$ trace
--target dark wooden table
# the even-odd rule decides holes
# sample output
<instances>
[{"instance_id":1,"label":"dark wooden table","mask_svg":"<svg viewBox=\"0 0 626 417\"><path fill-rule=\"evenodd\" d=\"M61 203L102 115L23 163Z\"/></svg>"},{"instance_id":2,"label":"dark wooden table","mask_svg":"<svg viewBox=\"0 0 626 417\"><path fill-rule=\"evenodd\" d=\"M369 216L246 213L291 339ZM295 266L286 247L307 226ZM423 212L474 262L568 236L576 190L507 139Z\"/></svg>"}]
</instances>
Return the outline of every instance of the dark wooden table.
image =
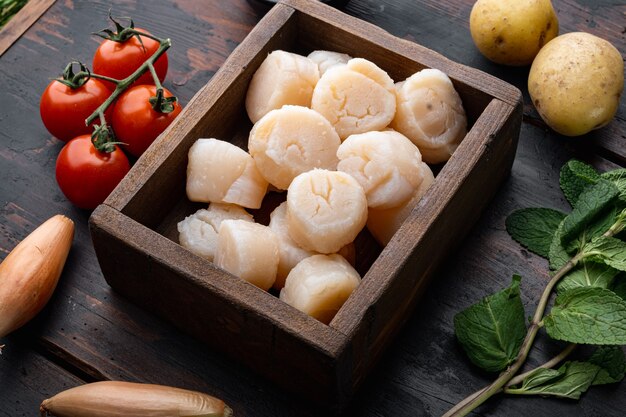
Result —
<instances>
[{"instance_id":1,"label":"dark wooden table","mask_svg":"<svg viewBox=\"0 0 626 417\"><path fill-rule=\"evenodd\" d=\"M107 286L99 269L87 227L88 212L74 208L60 192L54 178L55 159L63 144L48 134L38 115L39 98L50 78L56 76L71 58L89 62L99 40L88 34L103 27L110 6L115 15L132 15L139 26L172 38L174 45L169 52L170 68L166 85L185 103L206 83L262 15L244 0L144 0L86 1L58 0L0 57L0 248L2 258L37 225L58 212L76 221L76 238L57 291L45 309L33 322L1 341L7 345L0 357L0 416L36 416L41 400L71 386L96 380L115 379L165 384L203 391L221 397L232 406L237 416L307 416L321 413L313 406L289 397L263 379L123 299ZM398 36L417 42L454 60L485 71L514 84L524 92L526 105L518 152L512 174L469 235L450 256L417 309L361 389L346 415L364 416L437 416L493 378L470 364L454 338L452 320L455 313L509 283L512 273L523 275L522 290L527 313L532 312L546 279L546 262L513 243L504 229L504 218L514 209L532 206L547 206L569 209L558 188L558 173L562 163L575 156L603 169L626 165L626 100L622 100L616 119L608 126L578 139L564 138L547 129L529 103L526 86L528 68L510 68L492 64L479 54L469 35L468 22L473 0L352 0L345 9L347 13L373 23ZM496 397L477 410L477 416L623 416L626 409L625 383L593 388L578 402L555 399ZM562 32L588 31L611 41L625 56L626 6L618 0L553 0ZM528 363L537 366L563 347L540 336Z\"/></svg>"}]
</instances>

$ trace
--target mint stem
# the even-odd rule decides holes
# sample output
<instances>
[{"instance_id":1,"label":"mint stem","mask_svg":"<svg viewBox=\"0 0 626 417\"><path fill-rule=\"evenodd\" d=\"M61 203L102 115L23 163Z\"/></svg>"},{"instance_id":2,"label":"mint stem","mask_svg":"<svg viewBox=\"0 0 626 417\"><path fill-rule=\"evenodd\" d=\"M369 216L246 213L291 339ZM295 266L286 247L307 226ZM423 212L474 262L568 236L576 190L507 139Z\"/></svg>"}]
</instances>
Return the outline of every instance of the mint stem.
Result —
<instances>
[{"instance_id":1,"label":"mint stem","mask_svg":"<svg viewBox=\"0 0 626 417\"><path fill-rule=\"evenodd\" d=\"M98 117L100 113L104 113L107 108L132 84L141 77L141 75L149 69L154 63L171 45L171 39L165 39L160 41L160 45L156 52L141 65L138 69L125 79L118 81L115 89L113 92L85 121L86 125L90 124Z\"/></svg>"},{"instance_id":2,"label":"mint stem","mask_svg":"<svg viewBox=\"0 0 626 417\"><path fill-rule=\"evenodd\" d=\"M522 383L525 378L534 371L538 369L548 369L552 368L564 360L578 345L573 343L572 344L568 344L566 348L557 355L541 365L524 373L520 374L513 378L506 384L504 388L504 392L507 393L507 389L512 386Z\"/></svg>"},{"instance_id":3,"label":"mint stem","mask_svg":"<svg viewBox=\"0 0 626 417\"><path fill-rule=\"evenodd\" d=\"M540 324L549 300L551 292L560 279L573 269L583 256L581 254L577 254L564 265L550 280L543 292L532 321L521 347L515 362L499 375L499 376L493 383L471 395L444 414L442 417L458 417L465 416L492 396L501 391L504 386L514 377L526 360L536 336L541 326Z\"/></svg>"},{"instance_id":4,"label":"mint stem","mask_svg":"<svg viewBox=\"0 0 626 417\"><path fill-rule=\"evenodd\" d=\"M514 363L501 373L497 379L491 384L472 394L460 402L441 417L461 417L468 414L496 393L503 391L516 394L518 392L511 392L512 389L505 389L506 386L511 386L518 382L512 383L514 377L526 360L539 329L544 325L542 319L552 291L555 285L583 259L591 255L589 252L579 252L573 257L553 275L543 292L534 315L530 326ZM602 235L606 237L611 237L623 230L626 219L626 215L618 217L618 220ZM570 346L553 359L554 361L562 355L567 356L569 353ZM527 375L525 373L519 376L522 377ZM573 344L571 351L575 346Z\"/></svg>"}]
</instances>

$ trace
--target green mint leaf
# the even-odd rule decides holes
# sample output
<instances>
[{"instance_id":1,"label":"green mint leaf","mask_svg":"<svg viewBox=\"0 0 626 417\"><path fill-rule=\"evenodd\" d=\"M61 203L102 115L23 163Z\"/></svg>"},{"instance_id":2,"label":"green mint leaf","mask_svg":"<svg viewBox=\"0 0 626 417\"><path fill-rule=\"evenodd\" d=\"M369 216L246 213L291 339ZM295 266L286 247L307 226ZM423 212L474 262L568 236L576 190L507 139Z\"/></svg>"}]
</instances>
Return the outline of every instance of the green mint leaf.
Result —
<instances>
[{"instance_id":1,"label":"green mint leaf","mask_svg":"<svg viewBox=\"0 0 626 417\"><path fill-rule=\"evenodd\" d=\"M552 396L578 400L582 393L586 392L593 382L600 370L597 365L585 362L569 361L561 366L558 370L541 368L537 369L525 378L521 388L507 389L507 393L523 395L533 395Z\"/></svg>"},{"instance_id":2,"label":"green mint leaf","mask_svg":"<svg viewBox=\"0 0 626 417\"><path fill-rule=\"evenodd\" d=\"M621 271L626 271L626 242L613 237L600 236L589 243L583 248L583 252L589 259L596 260Z\"/></svg>"},{"instance_id":3,"label":"green mint leaf","mask_svg":"<svg viewBox=\"0 0 626 417\"><path fill-rule=\"evenodd\" d=\"M521 389L524 390L534 389L543 385L548 384L562 378L564 373L560 371L555 369L545 368L538 368L533 371L523 380Z\"/></svg>"},{"instance_id":4,"label":"green mint leaf","mask_svg":"<svg viewBox=\"0 0 626 417\"><path fill-rule=\"evenodd\" d=\"M622 168L600 174L601 178L607 180L611 182L619 189L620 193L620 199L626 202L626 169Z\"/></svg>"},{"instance_id":5,"label":"green mint leaf","mask_svg":"<svg viewBox=\"0 0 626 417\"><path fill-rule=\"evenodd\" d=\"M601 179L598 183L588 188L582 192L572 212L567 216L563 222L561 233L561 242L568 252L571 253L579 249L594 237L603 234L615 221L617 215L615 203L619 195L619 191L615 185L608 181Z\"/></svg>"},{"instance_id":6,"label":"green mint leaf","mask_svg":"<svg viewBox=\"0 0 626 417\"><path fill-rule=\"evenodd\" d=\"M557 288L558 294L579 287L594 287L609 288L619 271L602 263L594 262L590 260L583 260L558 283Z\"/></svg>"},{"instance_id":7,"label":"green mint leaf","mask_svg":"<svg viewBox=\"0 0 626 417\"><path fill-rule=\"evenodd\" d=\"M600 346L594 353L589 360L590 363L597 365L600 369L592 383L592 385L600 385L620 382L624 377L626 373L626 359L622 347L618 346Z\"/></svg>"},{"instance_id":8,"label":"green mint leaf","mask_svg":"<svg viewBox=\"0 0 626 417\"><path fill-rule=\"evenodd\" d=\"M571 160L562 167L560 174L560 186L565 196L571 205L574 206L582 192L588 187L596 183L601 177L593 167L577 160Z\"/></svg>"},{"instance_id":9,"label":"green mint leaf","mask_svg":"<svg viewBox=\"0 0 626 417\"><path fill-rule=\"evenodd\" d=\"M622 276L625 274L621 274L616 280L616 282L613 287L612 290L617 295L624 300L626 300L626 276Z\"/></svg>"},{"instance_id":10,"label":"green mint leaf","mask_svg":"<svg viewBox=\"0 0 626 417\"><path fill-rule=\"evenodd\" d=\"M565 218L559 225L556 230L551 243L549 250L549 255L548 257L550 265L550 270L558 270L568 262L571 258L567 251L562 243L562 231Z\"/></svg>"},{"instance_id":11,"label":"green mint leaf","mask_svg":"<svg viewBox=\"0 0 626 417\"><path fill-rule=\"evenodd\" d=\"M521 300L519 288L521 277L514 275L512 285L505 289L485 298L478 303L457 314L454 319L455 332L459 341L472 362L483 369L493 372L501 371L514 361L518 354L522 342L526 334L526 327L523 304Z\"/></svg>"},{"instance_id":12,"label":"green mint leaf","mask_svg":"<svg viewBox=\"0 0 626 417\"><path fill-rule=\"evenodd\" d=\"M555 233L559 225L567 215L559 211L547 208L528 208L515 211L508 216L506 220L506 229L513 239L531 251L545 258L548 258L551 244Z\"/></svg>"},{"instance_id":13,"label":"green mint leaf","mask_svg":"<svg viewBox=\"0 0 626 417\"><path fill-rule=\"evenodd\" d=\"M581 287L572 289L561 294L556 299L555 304L549 315L545 316L543 320L546 331L551 338L580 344L615 345L626 345L626 302L610 290L597 287Z\"/></svg>"},{"instance_id":14,"label":"green mint leaf","mask_svg":"<svg viewBox=\"0 0 626 417\"><path fill-rule=\"evenodd\" d=\"M626 168L619 168L621 169L617 169L610 171L605 172L600 175L601 178L611 181L616 181L625 180L626 178Z\"/></svg>"}]
</instances>

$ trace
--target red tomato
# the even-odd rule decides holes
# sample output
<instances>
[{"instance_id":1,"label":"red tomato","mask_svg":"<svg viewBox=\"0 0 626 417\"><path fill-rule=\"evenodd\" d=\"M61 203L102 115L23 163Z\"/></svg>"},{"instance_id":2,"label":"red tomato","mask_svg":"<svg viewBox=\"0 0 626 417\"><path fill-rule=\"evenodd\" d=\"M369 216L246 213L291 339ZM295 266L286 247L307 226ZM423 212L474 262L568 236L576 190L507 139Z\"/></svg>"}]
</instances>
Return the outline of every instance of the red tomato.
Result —
<instances>
[{"instance_id":1,"label":"red tomato","mask_svg":"<svg viewBox=\"0 0 626 417\"><path fill-rule=\"evenodd\" d=\"M114 152L108 153L99 151L93 146L90 135L83 135L75 138L67 143L59 153L56 164L56 178L60 188L70 202L83 209L93 209L103 201L117 185L130 169L129 161L125 154L117 146Z\"/></svg>"},{"instance_id":2,"label":"red tomato","mask_svg":"<svg viewBox=\"0 0 626 417\"><path fill-rule=\"evenodd\" d=\"M40 115L45 126L52 135L65 142L77 136L91 133L93 124L88 127L85 123L86 118L92 114L109 96L112 92L100 81L92 78L80 87L73 89L57 81L52 81L45 90L40 101ZM98 119L93 123L100 123ZM108 110L105 116L109 115Z\"/></svg>"},{"instance_id":3,"label":"red tomato","mask_svg":"<svg viewBox=\"0 0 626 417\"><path fill-rule=\"evenodd\" d=\"M159 46L159 42L141 35L143 48L136 35L122 43L109 40L103 41L98 48L95 53L93 61L93 72L97 74L106 76L120 80L129 76L149 58L155 53ZM154 64L155 70L160 81L164 81L168 68L168 59L165 52ZM141 84L154 84L153 78L148 70L135 82L136 85ZM150 33L142 29L136 28L136 30L146 33ZM114 84L105 81L105 83L114 88Z\"/></svg>"},{"instance_id":4,"label":"red tomato","mask_svg":"<svg viewBox=\"0 0 626 417\"><path fill-rule=\"evenodd\" d=\"M169 125L180 112L182 108L178 102L174 102L174 110L169 113L162 113L155 111L148 100L156 95L156 87L152 85L139 85L130 88L119 97L112 112L111 125L118 141L124 143L123 148L133 155L139 157L149 146ZM164 97L171 97L172 95L168 90L164 89Z\"/></svg>"}]
</instances>

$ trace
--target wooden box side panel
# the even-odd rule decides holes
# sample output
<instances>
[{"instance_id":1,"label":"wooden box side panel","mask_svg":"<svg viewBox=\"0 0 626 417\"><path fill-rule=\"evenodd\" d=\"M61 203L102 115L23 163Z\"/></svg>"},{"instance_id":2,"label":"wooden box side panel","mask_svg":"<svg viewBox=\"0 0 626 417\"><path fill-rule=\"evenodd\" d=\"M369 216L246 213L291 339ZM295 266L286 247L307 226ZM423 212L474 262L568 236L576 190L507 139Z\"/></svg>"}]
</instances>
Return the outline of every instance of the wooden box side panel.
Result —
<instances>
[{"instance_id":1,"label":"wooden box side panel","mask_svg":"<svg viewBox=\"0 0 626 417\"><path fill-rule=\"evenodd\" d=\"M187 153L194 141L201 137L230 138L237 130L241 122L248 119L244 107L245 96L249 82L254 72L269 52L275 49L291 49L296 39L296 21L293 8L282 6L272 9L235 50L209 83L196 94L177 118L143 155L120 184L107 199L105 203L145 225L154 226L171 210L177 201L186 198L184 189L186 178Z\"/></svg>"},{"instance_id":2,"label":"wooden box side panel","mask_svg":"<svg viewBox=\"0 0 626 417\"><path fill-rule=\"evenodd\" d=\"M515 107L522 94L517 88L491 75L455 62L434 51L413 42L396 37L376 26L341 12L318 1L302 0L281 0L281 2L298 10L300 45L310 45L309 49L321 49L320 46L327 45L333 49L357 57L366 57L388 72L395 81L401 81L421 68L434 68L442 70L453 80L455 87L463 97L482 110L489 102L494 97ZM420 63L416 68L415 62Z\"/></svg>"},{"instance_id":3,"label":"wooden box side panel","mask_svg":"<svg viewBox=\"0 0 626 417\"><path fill-rule=\"evenodd\" d=\"M521 102L515 107L494 99L472 129L451 160L444 166L436 181L380 255L360 285L330 325L351 337L355 363L353 383L357 386L395 334L408 317L438 266L448 253L464 238L511 169L518 140L522 116ZM407 257L408 252L414 255Z\"/></svg>"},{"instance_id":4,"label":"wooden box side panel","mask_svg":"<svg viewBox=\"0 0 626 417\"><path fill-rule=\"evenodd\" d=\"M347 338L336 331L305 315L300 314L292 315L291 308L273 296L234 276L226 274L209 263L108 206L102 205L94 211L90 223L92 237L100 265L107 282L118 292L140 306L171 322L178 327L269 378L289 391L302 395L312 401L329 404L342 402L337 382L337 361L346 352Z\"/></svg>"}]
</instances>

